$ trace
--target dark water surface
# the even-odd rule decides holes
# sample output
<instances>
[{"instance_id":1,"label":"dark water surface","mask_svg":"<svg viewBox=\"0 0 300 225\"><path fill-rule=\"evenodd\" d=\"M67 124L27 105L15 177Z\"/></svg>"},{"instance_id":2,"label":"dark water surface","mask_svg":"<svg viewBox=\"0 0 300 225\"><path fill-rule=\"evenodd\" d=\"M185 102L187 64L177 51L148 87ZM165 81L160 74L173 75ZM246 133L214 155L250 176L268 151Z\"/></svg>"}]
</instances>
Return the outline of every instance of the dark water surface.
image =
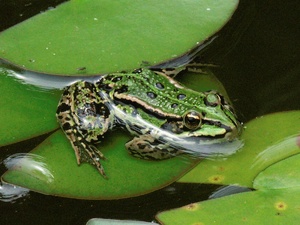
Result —
<instances>
[{"instance_id":1,"label":"dark water surface","mask_svg":"<svg viewBox=\"0 0 300 225\"><path fill-rule=\"evenodd\" d=\"M205 63L210 63L220 66L214 68L214 72L224 85L235 106L241 120L245 122L258 116L274 112L296 109L300 109L300 25L299 21L300 9L299 1L295 0L282 1L278 0L252 1L242 1L238 10L228 25L218 34L218 38L204 51L200 53L201 60ZM89 201L59 198L30 192L23 197L11 202L0 201L0 224L66 224L85 224L88 219L95 217L129 219L152 221L156 212L207 199L219 186L213 185L176 184L176 183L163 189L144 196L129 199L109 201ZM42 1L38 0L17 0L13 1L0 1L0 31L4 30L13 25L29 17L63 1L55 0ZM0 170L1 174L6 170L2 162L7 156L18 152L12 145L10 148L2 148L0 154ZM29 151L42 140L36 140L23 144L27 146Z\"/></svg>"}]
</instances>

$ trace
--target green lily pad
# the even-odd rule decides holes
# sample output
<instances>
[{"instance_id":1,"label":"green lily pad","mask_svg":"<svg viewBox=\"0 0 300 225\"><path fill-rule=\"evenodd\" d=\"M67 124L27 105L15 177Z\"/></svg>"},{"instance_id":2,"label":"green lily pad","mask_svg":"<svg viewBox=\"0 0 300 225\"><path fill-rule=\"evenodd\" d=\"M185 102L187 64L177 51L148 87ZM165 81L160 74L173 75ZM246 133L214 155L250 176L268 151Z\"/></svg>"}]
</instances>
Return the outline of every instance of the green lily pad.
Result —
<instances>
[{"instance_id":1,"label":"green lily pad","mask_svg":"<svg viewBox=\"0 0 300 225\"><path fill-rule=\"evenodd\" d=\"M204 160L195 168L179 180L179 182L206 183L212 183L229 185L234 184L251 187L254 179L259 173L269 166L279 161L296 154L300 153L299 143L300 111L290 111L288 112L275 113L257 118L245 124L245 128L241 138L244 142L244 146L239 152L225 160L216 161L208 160Z\"/></svg>"},{"instance_id":2,"label":"green lily pad","mask_svg":"<svg viewBox=\"0 0 300 225\"><path fill-rule=\"evenodd\" d=\"M166 225L181 224L200 225L209 224L222 225L226 224L230 225L251 224L259 225L272 224L297 224L300 218L299 210L300 206L300 198L299 191L292 190L288 191L275 190L270 192L266 191L261 191L249 192L227 196L217 199L192 204L176 209L160 213L156 217L159 222Z\"/></svg>"},{"instance_id":3,"label":"green lily pad","mask_svg":"<svg viewBox=\"0 0 300 225\"><path fill-rule=\"evenodd\" d=\"M0 141L0 146L2 146L23 140L46 133L59 127L55 117L55 113L59 98L60 92L51 91L44 90L31 85L25 85L15 79L11 75L12 71L6 70L0 68L0 82L1 90L0 105L1 103L0 112L1 116L0 121L0 132L1 136Z\"/></svg>"},{"instance_id":4,"label":"green lily pad","mask_svg":"<svg viewBox=\"0 0 300 225\"><path fill-rule=\"evenodd\" d=\"M253 184L254 188L261 190L282 189L296 189L300 190L300 173L299 169L300 159L300 154L297 154L297 155L290 157L275 164L269 167L265 170L260 173L255 179ZM299 135L298 138L298 142L300 138L300 136Z\"/></svg>"},{"instance_id":5,"label":"green lily pad","mask_svg":"<svg viewBox=\"0 0 300 225\"><path fill-rule=\"evenodd\" d=\"M30 70L53 74L96 74L129 69L139 67L143 61L155 64L181 55L195 47L216 32L229 20L238 4L238 0L196 0L190 1L172 0L158 1L160 0L136 1L121 0L117 1L97 0L71 0L19 24L5 31L0 34L0 57Z\"/></svg>"},{"instance_id":6,"label":"green lily pad","mask_svg":"<svg viewBox=\"0 0 300 225\"><path fill-rule=\"evenodd\" d=\"M194 165L198 161L183 157L176 157L172 159L160 161L150 161L138 159L131 156L125 150L124 143L129 140L129 137L115 134L109 138L99 147L108 159L102 162L109 179L104 179L92 165L85 163L78 166L76 160L75 155L71 147L62 131L58 131L52 135L26 157L22 159L10 170L3 175L3 181L27 188L41 193L54 195L74 198L95 199L115 199L129 197L147 193L167 185L176 180Z\"/></svg>"},{"instance_id":7,"label":"green lily pad","mask_svg":"<svg viewBox=\"0 0 300 225\"><path fill-rule=\"evenodd\" d=\"M300 154L296 154L270 166L260 173L253 181L253 186L258 191L237 194L202 202L191 204L177 209L164 212L157 215L157 219L164 224L208 224L284 224L296 224L300 217L299 211L300 205L300 173L298 168L300 161ZM300 136L296 138L298 149ZM276 148L272 148L275 154L279 153ZM287 150L290 147L286 145ZM268 157L271 155L264 155Z\"/></svg>"}]
</instances>

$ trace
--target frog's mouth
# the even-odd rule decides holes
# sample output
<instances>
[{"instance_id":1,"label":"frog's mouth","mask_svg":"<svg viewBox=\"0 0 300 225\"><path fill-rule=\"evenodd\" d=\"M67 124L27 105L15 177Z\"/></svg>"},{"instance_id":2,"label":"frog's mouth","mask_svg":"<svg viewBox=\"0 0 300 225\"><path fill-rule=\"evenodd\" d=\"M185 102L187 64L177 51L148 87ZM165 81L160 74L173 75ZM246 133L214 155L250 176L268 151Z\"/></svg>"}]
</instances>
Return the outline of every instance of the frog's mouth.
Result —
<instances>
[{"instance_id":1,"label":"frog's mouth","mask_svg":"<svg viewBox=\"0 0 300 225\"><path fill-rule=\"evenodd\" d=\"M201 128L193 131L189 130L184 130L182 133L178 134L179 137L184 139L187 140L197 139L201 141L203 140L208 141L213 141L217 140L218 142L223 141L232 141L236 139L240 135L242 128L241 130L241 125L240 123L235 121L229 124L230 125L225 125L221 123L218 121L203 121Z\"/></svg>"},{"instance_id":2,"label":"frog's mouth","mask_svg":"<svg viewBox=\"0 0 300 225\"><path fill-rule=\"evenodd\" d=\"M236 123L236 126L230 127L231 130L225 134L224 138L229 141L231 141L235 139L240 136L240 135L242 131L242 125L238 120Z\"/></svg>"},{"instance_id":3,"label":"frog's mouth","mask_svg":"<svg viewBox=\"0 0 300 225\"><path fill-rule=\"evenodd\" d=\"M243 141L238 138L240 136L242 129L242 124L236 120L228 125L221 124L220 122L215 122L215 123L211 121L207 122L203 121L202 128L198 130L194 131L186 131L176 136L182 141L174 143L174 147L178 149L182 148L182 151L198 157L212 158L213 159L217 157L225 157L234 153L240 149L243 145Z\"/></svg>"},{"instance_id":4,"label":"frog's mouth","mask_svg":"<svg viewBox=\"0 0 300 225\"><path fill-rule=\"evenodd\" d=\"M206 158L215 159L218 157L226 157L238 151L243 145L243 141L238 138L239 132L237 127L227 128L227 132L221 134L213 135L206 135L196 136L195 134L190 136L180 137L172 143L171 140L170 145L177 149L181 150L183 152L198 158ZM218 128L224 132L225 128Z\"/></svg>"},{"instance_id":5,"label":"frog's mouth","mask_svg":"<svg viewBox=\"0 0 300 225\"><path fill-rule=\"evenodd\" d=\"M160 137L164 140L159 140L163 143L168 143L172 147L184 153L187 153L192 156L198 158L206 158L215 159L219 157L223 158L235 153L243 146L243 141L237 138L236 131L233 131L222 134L211 136L194 136L196 135L190 136L180 137L175 135L174 139L167 137Z\"/></svg>"}]
</instances>

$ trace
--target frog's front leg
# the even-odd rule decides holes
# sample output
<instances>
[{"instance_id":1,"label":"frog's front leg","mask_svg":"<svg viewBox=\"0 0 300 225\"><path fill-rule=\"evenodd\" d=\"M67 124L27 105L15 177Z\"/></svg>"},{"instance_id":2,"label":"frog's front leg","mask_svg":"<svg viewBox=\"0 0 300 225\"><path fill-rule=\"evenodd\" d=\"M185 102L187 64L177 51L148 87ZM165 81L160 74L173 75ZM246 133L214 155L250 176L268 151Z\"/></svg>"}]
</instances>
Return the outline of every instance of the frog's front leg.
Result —
<instances>
[{"instance_id":1,"label":"frog's front leg","mask_svg":"<svg viewBox=\"0 0 300 225\"><path fill-rule=\"evenodd\" d=\"M142 135L138 137L135 137L125 145L130 154L134 156L134 157L151 160L158 160L167 159L183 153L182 151L174 148L170 146L165 143L162 143L153 138L152 136L148 135Z\"/></svg>"},{"instance_id":2,"label":"frog's front leg","mask_svg":"<svg viewBox=\"0 0 300 225\"><path fill-rule=\"evenodd\" d=\"M96 87L92 83L80 81L65 89L58 106L56 114L59 124L70 141L73 148L79 165L82 162L87 162L95 166L102 175L106 177L104 170L99 159L105 159L104 155L94 146L98 143L105 133L112 125L113 121L113 117L108 108L109 104L98 95Z\"/></svg>"}]
</instances>

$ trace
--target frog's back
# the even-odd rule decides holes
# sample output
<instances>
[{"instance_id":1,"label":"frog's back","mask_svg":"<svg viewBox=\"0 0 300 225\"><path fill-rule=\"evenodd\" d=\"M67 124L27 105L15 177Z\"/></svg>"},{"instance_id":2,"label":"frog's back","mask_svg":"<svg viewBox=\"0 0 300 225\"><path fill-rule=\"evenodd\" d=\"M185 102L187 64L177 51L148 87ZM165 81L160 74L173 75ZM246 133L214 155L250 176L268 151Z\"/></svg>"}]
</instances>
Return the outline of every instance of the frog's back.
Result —
<instances>
[{"instance_id":1,"label":"frog's back","mask_svg":"<svg viewBox=\"0 0 300 225\"><path fill-rule=\"evenodd\" d=\"M134 104L138 104L140 107L144 107L148 110L157 112L159 115L158 109L163 109L162 111L172 117L177 117L181 116L189 109L196 105L201 106L206 95L200 92L196 92L183 86L173 79L161 73L147 69L138 69L130 73L115 73L106 75L101 82L100 89L103 89L113 93L113 97L117 100L126 100Z\"/></svg>"}]
</instances>

